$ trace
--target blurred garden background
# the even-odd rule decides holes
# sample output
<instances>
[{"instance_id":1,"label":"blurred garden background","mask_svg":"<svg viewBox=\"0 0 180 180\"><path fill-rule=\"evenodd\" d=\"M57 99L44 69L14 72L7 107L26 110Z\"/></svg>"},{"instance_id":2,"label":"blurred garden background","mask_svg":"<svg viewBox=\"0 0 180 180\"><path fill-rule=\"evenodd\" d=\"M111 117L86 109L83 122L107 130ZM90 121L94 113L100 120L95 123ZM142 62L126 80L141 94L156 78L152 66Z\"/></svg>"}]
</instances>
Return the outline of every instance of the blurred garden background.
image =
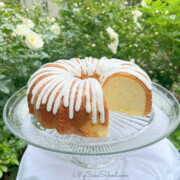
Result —
<instances>
[{"instance_id":1,"label":"blurred garden background","mask_svg":"<svg viewBox=\"0 0 180 180\"><path fill-rule=\"evenodd\" d=\"M11 180L15 179L17 172L19 163L26 146L24 142L13 136L4 124L2 115L4 106L9 97L15 92L26 85L31 74L39 68L42 64L60 59L69 59L73 57L83 58L89 56L100 58L104 56L111 58L113 57L129 61L133 61L146 71L154 82L158 83L169 90L180 100L180 0L145 0L141 1L125 0L76 0L60 1L57 0L52 2L43 0L25 0L21 1L17 0L0 0L0 178ZM169 138L180 152L180 128L179 126ZM54 7L59 7L54 9L55 14L52 13Z\"/></svg>"}]
</instances>

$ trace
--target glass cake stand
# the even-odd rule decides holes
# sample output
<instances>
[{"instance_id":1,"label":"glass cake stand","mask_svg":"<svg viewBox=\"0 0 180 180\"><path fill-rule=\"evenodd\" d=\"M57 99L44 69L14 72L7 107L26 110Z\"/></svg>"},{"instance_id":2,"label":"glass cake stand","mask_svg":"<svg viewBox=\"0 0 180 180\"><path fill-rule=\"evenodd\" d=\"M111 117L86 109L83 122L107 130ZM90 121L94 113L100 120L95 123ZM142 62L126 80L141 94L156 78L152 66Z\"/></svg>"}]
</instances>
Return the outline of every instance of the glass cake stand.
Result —
<instances>
[{"instance_id":1,"label":"glass cake stand","mask_svg":"<svg viewBox=\"0 0 180 180\"><path fill-rule=\"evenodd\" d=\"M121 153L132 151L151 145L161 140L171 134L176 128L180 122L180 111L179 104L175 97L168 91L164 88L157 84L153 83L153 87L152 91L153 97L153 110L151 114L146 117L129 116L115 112L110 112L110 117L109 132L107 137L99 138L90 138L73 135L59 135L55 129L44 129L33 116L29 114L26 95L26 86L18 91L9 99L4 108L3 114L5 123L12 133L19 138L31 145L47 150L60 153L66 155L75 163L81 166L89 168L97 168L106 166L111 164L121 156Z\"/></svg>"}]
</instances>

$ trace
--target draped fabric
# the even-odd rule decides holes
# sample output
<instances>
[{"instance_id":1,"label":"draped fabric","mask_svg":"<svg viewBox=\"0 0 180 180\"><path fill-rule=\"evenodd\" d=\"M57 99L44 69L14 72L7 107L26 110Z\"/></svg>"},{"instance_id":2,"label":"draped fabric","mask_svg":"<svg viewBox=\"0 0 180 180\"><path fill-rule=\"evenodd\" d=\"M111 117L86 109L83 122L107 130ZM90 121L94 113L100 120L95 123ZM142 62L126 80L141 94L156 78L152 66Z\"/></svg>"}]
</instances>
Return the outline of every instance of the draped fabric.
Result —
<instances>
[{"instance_id":1,"label":"draped fabric","mask_svg":"<svg viewBox=\"0 0 180 180\"><path fill-rule=\"evenodd\" d=\"M81 167L73 163L69 160L68 155L64 156L58 153L48 151L37 148L29 145L26 150L21 161L17 178L17 180L127 180L179 180L180 176L180 155L179 153L169 140L165 139L157 143L148 147L138 150L120 155L117 161L111 165L103 168L95 169L89 169Z\"/></svg>"}]
</instances>

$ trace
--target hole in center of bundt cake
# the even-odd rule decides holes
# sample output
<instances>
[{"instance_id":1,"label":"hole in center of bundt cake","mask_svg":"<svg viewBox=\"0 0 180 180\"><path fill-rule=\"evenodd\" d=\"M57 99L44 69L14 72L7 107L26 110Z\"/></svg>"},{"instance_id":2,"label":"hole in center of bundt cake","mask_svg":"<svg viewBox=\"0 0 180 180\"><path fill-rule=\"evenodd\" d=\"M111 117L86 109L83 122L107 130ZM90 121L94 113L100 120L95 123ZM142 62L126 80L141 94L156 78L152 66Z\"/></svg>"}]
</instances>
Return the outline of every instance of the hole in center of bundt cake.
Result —
<instances>
[{"instance_id":1,"label":"hole in center of bundt cake","mask_svg":"<svg viewBox=\"0 0 180 180\"><path fill-rule=\"evenodd\" d=\"M100 83L100 76L96 74L94 74L91 76L90 76L86 74L82 74L81 77L76 77L83 80L86 79L90 78L94 78L98 80Z\"/></svg>"}]
</instances>

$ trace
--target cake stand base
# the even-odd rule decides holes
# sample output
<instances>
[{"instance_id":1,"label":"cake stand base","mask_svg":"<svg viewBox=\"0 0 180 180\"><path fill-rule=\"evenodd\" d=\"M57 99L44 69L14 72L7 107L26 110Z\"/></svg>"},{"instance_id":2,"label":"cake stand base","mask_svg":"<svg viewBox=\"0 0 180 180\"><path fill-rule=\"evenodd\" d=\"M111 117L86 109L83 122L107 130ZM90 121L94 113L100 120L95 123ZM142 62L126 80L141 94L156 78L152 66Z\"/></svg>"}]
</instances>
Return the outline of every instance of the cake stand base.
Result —
<instances>
[{"instance_id":1,"label":"cake stand base","mask_svg":"<svg viewBox=\"0 0 180 180\"><path fill-rule=\"evenodd\" d=\"M107 166L111 165L112 164L119 159L119 156L117 155L115 156L99 156L101 157L95 156L85 156L87 157L81 156L83 157L79 156L78 157L76 156L71 156L69 157L72 162L82 167L83 167L91 169L101 168Z\"/></svg>"}]
</instances>

